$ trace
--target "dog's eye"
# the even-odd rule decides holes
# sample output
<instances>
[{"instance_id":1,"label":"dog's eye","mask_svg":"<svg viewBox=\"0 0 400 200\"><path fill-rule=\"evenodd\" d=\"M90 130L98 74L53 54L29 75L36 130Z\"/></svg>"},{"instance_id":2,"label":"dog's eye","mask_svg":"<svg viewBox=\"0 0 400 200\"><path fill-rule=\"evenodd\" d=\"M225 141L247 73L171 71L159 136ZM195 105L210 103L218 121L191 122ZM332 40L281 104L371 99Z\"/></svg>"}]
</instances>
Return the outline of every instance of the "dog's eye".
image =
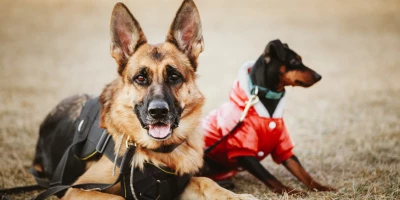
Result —
<instances>
[{"instance_id":1,"label":"dog's eye","mask_svg":"<svg viewBox=\"0 0 400 200\"><path fill-rule=\"evenodd\" d=\"M295 58L294 58L290 60L290 64L293 65L299 65L300 63L300 61Z\"/></svg>"},{"instance_id":2,"label":"dog's eye","mask_svg":"<svg viewBox=\"0 0 400 200\"><path fill-rule=\"evenodd\" d=\"M146 79L143 75L139 75L135 77L134 80L135 82L141 85L143 85L147 84L147 77Z\"/></svg>"},{"instance_id":3,"label":"dog's eye","mask_svg":"<svg viewBox=\"0 0 400 200\"><path fill-rule=\"evenodd\" d=\"M179 83L181 80L181 76L179 74L175 73L171 74L168 76L168 81L173 84Z\"/></svg>"}]
</instances>

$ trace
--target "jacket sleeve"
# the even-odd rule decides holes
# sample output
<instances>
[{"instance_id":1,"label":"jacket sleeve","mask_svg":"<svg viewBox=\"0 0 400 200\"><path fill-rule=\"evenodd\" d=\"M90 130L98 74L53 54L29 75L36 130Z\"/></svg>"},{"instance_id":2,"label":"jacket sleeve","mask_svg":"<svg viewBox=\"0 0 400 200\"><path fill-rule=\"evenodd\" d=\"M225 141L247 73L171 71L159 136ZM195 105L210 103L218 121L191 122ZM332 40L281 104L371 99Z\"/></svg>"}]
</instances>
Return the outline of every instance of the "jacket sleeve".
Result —
<instances>
[{"instance_id":1,"label":"jacket sleeve","mask_svg":"<svg viewBox=\"0 0 400 200\"><path fill-rule=\"evenodd\" d=\"M282 133L279 139L279 143L277 145L273 150L271 154L271 155L273 159L277 164L281 164L281 163L289 158L294 155L293 151L294 145L287 130L286 126L283 122L282 127Z\"/></svg>"}]
</instances>

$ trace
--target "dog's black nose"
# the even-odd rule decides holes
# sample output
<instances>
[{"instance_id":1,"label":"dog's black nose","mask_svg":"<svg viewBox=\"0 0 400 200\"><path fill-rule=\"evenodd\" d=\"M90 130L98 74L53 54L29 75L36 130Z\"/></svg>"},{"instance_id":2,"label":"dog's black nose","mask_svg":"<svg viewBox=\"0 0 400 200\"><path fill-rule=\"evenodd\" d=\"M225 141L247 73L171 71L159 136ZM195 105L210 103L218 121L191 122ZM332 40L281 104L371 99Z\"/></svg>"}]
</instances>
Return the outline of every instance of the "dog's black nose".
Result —
<instances>
[{"instance_id":1,"label":"dog's black nose","mask_svg":"<svg viewBox=\"0 0 400 200\"><path fill-rule=\"evenodd\" d=\"M151 117L152 117L155 119L159 119L163 118L167 115L169 111L169 107L167 103L165 101L161 100L152 100L148 107L148 111Z\"/></svg>"},{"instance_id":2,"label":"dog's black nose","mask_svg":"<svg viewBox=\"0 0 400 200\"><path fill-rule=\"evenodd\" d=\"M322 76L317 73L314 73L314 78L317 82L318 81L322 79Z\"/></svg>"}]
</instances>

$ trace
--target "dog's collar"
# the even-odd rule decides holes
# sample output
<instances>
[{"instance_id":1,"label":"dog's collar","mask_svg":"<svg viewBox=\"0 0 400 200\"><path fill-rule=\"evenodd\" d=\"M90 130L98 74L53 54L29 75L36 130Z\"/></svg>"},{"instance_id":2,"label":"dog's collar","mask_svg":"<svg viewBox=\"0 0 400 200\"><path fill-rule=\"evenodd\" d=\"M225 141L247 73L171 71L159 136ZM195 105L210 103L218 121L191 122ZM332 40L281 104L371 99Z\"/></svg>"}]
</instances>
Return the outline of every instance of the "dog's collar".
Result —
<instances>
[{"instance_id":1,"label":"dog's collar","mask_svg":"<svg viewBox=\"0 0 400 200\"><path fill-rule=\"evenodd\" d=\"M281 99L284 96L285 92L285 91L280 92L276 92L264 87L252 84L251 77L249 77L249 85L251 94L255 94L259 92L257 91L261 91L265 92L265 96L264 97L268 99L272 99L277 100Z\"/></svg>"},{"instance_id":2,"label":"dog's collar","mask_svg":"<svg viewBox=\"0 0 400 200\"><path fill-rule=\"evenodd\" d=\"M178 147L185 142L187 141L185 140L181 141L183 142L177 144L163 145L155 149L151 149L144 147L141 148L147 149L154 152L161 153L170 153L176 149ZM128 138L126 141L126 146L137 146L137 144L129 140L129 135Z\"/></svg>"}]
</instances>

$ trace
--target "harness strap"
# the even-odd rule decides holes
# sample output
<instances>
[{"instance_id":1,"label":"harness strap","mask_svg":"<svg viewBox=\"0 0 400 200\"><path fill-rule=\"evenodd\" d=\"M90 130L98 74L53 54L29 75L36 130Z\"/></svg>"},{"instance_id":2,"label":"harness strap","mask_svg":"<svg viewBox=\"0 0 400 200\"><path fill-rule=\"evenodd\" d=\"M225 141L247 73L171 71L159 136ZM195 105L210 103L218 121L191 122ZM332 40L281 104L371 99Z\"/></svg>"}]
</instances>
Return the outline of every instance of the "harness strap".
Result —
<instances>
[{"instance_id":1,"label":"harness strap","mask_svg":"<svg viewBox=\"0 0 400 200\"><path fill-rule=\"evenodd\" d=\"M114 183L110 184L92 183L86 184L66 185L62 185L54 186L41 193L32 200L43 200L50 197L51 196L59 194L67 191L68 189L73 188L86 190L90 190L103 191L108 189L119 183L125 176L129 174L130 170L130 160L133 156L135 152L136 148L135 146L129 146L127 150L122 158L122 162L120 164L120 173L117 179ZM126 194L132 194L132 191L130 191L129 187L127 188L122 188L122 191L126 191L125 195ZM123 187L123 184L121 184L121 187ZM125 198L128 196L124 196Z\"/></svg>"},{"instance_id":2,"label":"harness strap","mask_svg":"<svg viewBox=\"0 0 400 200\"><path fill-rule=\"evenodd\" d=\"M29 169L29 171L33 176L40 187L48 187L49 185L49 180L45 178L42 178L36 170L33 167ZM27 189L28 190L20 190L23 191L31 191ZM32 190L34 190L33 188Z\"/></svg>"},{"instance_id":3,"label":"harness strap","mask_svg":"<svg viewBox=\"0 0 400 200\"><path fill-rule=\"evenodd\" d=\"M129 145L122 159L122 162L120 166L120 174L119 178L121 182L121 196L125 197L125 199L133 199L133 196L137 197L136 196L134 193L135 191L133 190L132 192L130 185L125 183L128 181L129 182L130 173L131 168L130 165L132 164L131 162L135 153L136 148L137 147L133 145ZM121 181L122 178L125 181Z\"/></svg>"},{"instance_id":4,"label":"harness strap","mask_svg":"<svg viewBox=\"0 0 400 200\"><path fill-rule=\"evenodd\" d=\"M204 153L205 156L218 146L220 143L227 139L227 137L236 132L237 128L240 127L243 122L244 121L239 121L231 131L216 142L205 150Z\"/></svg>"},{"instance_id":5,"label":"harness strap","mask_svg":"<svg viewBox=\"0 0 400 200\"><path fill-rule=\"evenodd\" d=\"M70 188L74 188L86 190L90 190L103 191L108 189L119 183L121 184L121 196L127 199L137 199L135 192L137 193L140 200L152 199L167 200L172 199L178 196L189 181L190 175L180 176L173 180L160 181L153 178L147 179L151 182L140 182L141 178L147 177L153 175L149 171L151 167L144 172L140 171L134 172L130 165L135 152L136 148L133 144L129 144L126 152L122 157L115 154L115 142L111 136L106 130L99 127L99 119L100 105L97 98L89 101L85 105L79 118L76 123L77 128L74 137L73 144L68 147L57 167L55 174L51 179L50 187L33 199L43 200L53 195L62 196ZM116 160L116 164L120 169L120 173L114 183L110 184L104 184L94 183L70 185L75 179L83 174L85 169L85 161L98 154L102 154L112 161ZM181 142L183 143L163 146L156 149L148 149L155 152L164 153L169 153L186 141ZM135 174L135 180L132 179L133 174ZM130 186L133 182L134 188ZM70 170L72 166L74 170Z\"/></svg>"},{"instance_id":6,"label":"harness strap","mask_svg":"<svg viewBox=\"0 0 400 200\"><path fill-rule=\"evenodd\" d=\"M77 138L73 144L69 146L59 163L50 182L50 186L58 185L67 183L72 183L76 177L80 176L83 172L79 170L69 171L68 174L64 173L66 165L73 162L75 167L76 165L76 169L84 169L85 163L77 159L75 159L73 151L75 146L80 143L85 142L86 139L90 131L90 127L86 128L86 126L91 126L99 113L100 107L100 103L99 105L97 97L95 100L88 101L84 107L82 111L82 116L86 116L86 118L81 120L80 123L84 123L78 126L78 130L79 134L74 134ZM80 128L83 126L85 128Z\"/></svg>"},{"instance_id":7,"label":"harness strap","mask_svg":"<svg viewBox=\"0 0 400 200\"><path fill-rule=\"evenodd\" d=\"M31 191L35 190L44 189L43 187L37 184L38 185L32 185L17 187L12 188L8 188L0 189L0 200L4 200L1 198L5 196L1 196L4 194L4 195L9 194L14 194L24 192Z\"/></svg>"},{"instance_id":8,"label":"harness strap","mask_svg":"<svg viewBox=\"0 0 400 200\"><path fill-rule=\"evenodd\" d=\"M122 158L124 158L117 155L115 155L114 151L115 143L110 134L105 130L102 133L100 140L97 144L96 147L96 151L106 156L110 161L114 162L115 157L117 156L116 166L120 167L120 163L122 163Z\"/></svg>"}]
</instances>

